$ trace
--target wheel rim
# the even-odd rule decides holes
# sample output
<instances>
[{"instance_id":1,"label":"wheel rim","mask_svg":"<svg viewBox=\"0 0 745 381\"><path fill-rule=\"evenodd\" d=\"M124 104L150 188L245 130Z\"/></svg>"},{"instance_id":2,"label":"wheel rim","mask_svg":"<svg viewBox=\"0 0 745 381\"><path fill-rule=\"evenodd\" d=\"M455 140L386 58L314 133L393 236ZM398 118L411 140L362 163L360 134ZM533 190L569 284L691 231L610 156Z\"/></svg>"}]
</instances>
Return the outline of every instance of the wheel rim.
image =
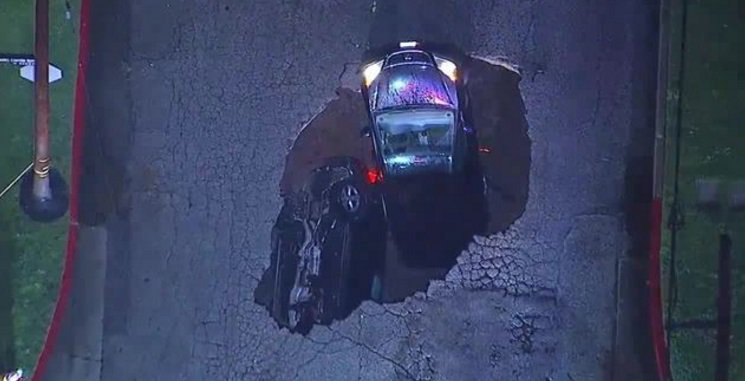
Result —
<instances>
[{"instance_id":1,"label":"wheel rim","mask_svg":"<svg viewBox=\"0 0 745 381\"><path fill-rule=\"evenodd\" d=\"M343 209L348 213L355 213L359 210L361 202L361 196L359 190L354 186L350 184L346 184L341 190L340 199L340 203Z\"/></svg>"}]
</instances>

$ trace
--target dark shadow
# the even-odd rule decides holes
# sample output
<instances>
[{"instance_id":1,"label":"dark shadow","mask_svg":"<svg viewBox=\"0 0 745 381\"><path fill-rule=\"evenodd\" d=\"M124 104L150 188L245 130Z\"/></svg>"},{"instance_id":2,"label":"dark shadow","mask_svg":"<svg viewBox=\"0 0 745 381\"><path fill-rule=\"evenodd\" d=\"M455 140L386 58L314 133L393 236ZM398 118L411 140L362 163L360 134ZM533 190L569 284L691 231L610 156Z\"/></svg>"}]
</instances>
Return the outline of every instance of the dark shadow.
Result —
<instances>
[{"instance_id":1,"label":"dark shadow","mask_svg":"<svg viewBox=\"0 0 745 381\"><path fill-rule=\"evenodd\" d=\"M505 230L511 225L524 213L528 197L531 156L531 143L528 133L528 125L525 107L519 86L521 77L518 73L503 66L493 64L477 59L467 59L466 66L468 77L466 87L470 100L470 118L478 137L480 167L486 180L486 195L489 220L486 230L488 235Z\"/></svg>"},{"instance_id":2,"label":"dark shadow","mask_svg":"<svg viewBox=\"0 0 745 381\"><path fill-rule=\"evenodd\" d=\"M86 114L83 123L81 176L78 191L80 224L99 227L120 211L119 205L122 201L122 193L125 186L125 165L128 161L134 123L131 111L131 99L129 89L129 74L124 68L128 67L130 60L128 2L116 0L103 7L94 2L91 6L90 29L98 31L106 31L106 33L90 33L90 50L84 98Z\"/></svg>"},{"instance_id":3,"label":"dark shadow","mask_svg":"<svg viewBox=\"0 0 745 381\"><path fill-rule=\"evenodd\" d=\"M133 107L130 71L132 59L131 38L131 3L125 0L117 0L105 3L92 2L90 8L90 40L88 70L86 76L85 111L81 173L79 188L79 220L81 227L98 226L106 230L106 261L103 310L103 337L124 333L127 327L132 275L132 257L129 212L130 204L128 194L132 188L128 171L135 127L135 112ZM75 300L78 291L73 290L71 300ZM136 179L146 174L137 174Z\"/></svg>"},{"instance_id":4,"label":"dark shadow","mask_svg":"<svg viewBox=\"0 0 745 381\"><path fill-rule=\"evenodd\" d=\"M410 40L427 40L459 46L465 50L470 50L471 35L469 5L464 2L445 0L410 0L406 1L392 0L376 0L375 16L370 31L368 40L370 48Z\"/></svg>"},{"instance_id":5,"label":"dark shadow","mask_svg":"<svg viewBox=\"0 0 745 381\"><path fill-rule=\"evenodd\" d=\"M442 175L416 176L386 184L386 205L388 212L388 223L398 254L403 260L404 266L416 268L451 268L455 263L458 255L472 239L475 234L485 234L488 220L488 210L484 192L484 185L480 169L474 169L466 181L458 181ZM394 283L387 287L397 287Z\"/></svg>"},{"instance_id":6,"label":"dark shadow","mask_svg":"<svg viewBox=\"0 0 745 381\"><path fill-rule=\"evenodd\" d=\"M457 176L435 175L419 175L402 179L386 179L372 186L374 194L384 200L387 217L379 223L372 220L354 225L357 232L352 251L357 256L351 271L356 282L347 286L354 297L346 310L335 314L334 320L344 319L364 300L371 299L382 303L400 301L418 291L424 291L431 280L442 279L475 235L492 234L506 229L523 214L527 202L531 143L527 134L528 126L519 87L520 75L512 70L477 59L466 58L462 61L464 92L469 100L464 111L465 123L473 130L465 172ZM287 207L289 202L304 188L314 172L330 157L352 157L368 169L376 166L370 138L360 134L361 128L369 123L364 101L360 93L347 89L338 89L336 98L301 131L287 157L279 189L285 203L275 225L272 242L280 230L297 231L291 228L285 229L288 209L297 214L300 209ZM273 244L270 264L254 293L255 301L266 307L281 327L288 327L287 310L275 311L275 301L290 293L288 286L277 282L277 273L286 279L294 279L297 254L290 255L285 262L295 264L291 269L277 265L282 258L281 252L297 253L297 242L291 249L279 249ZM324 273L333 281L344 273L332 271ZM307 333L308 327L294 327L293 332ZM321 279L319 283L328 284L329 279ZM287 238L298 242L301 238Z\"/></svg>"},{"instance_id":7,"label":"dark shadow","mask_svg":"<svg viewBox=\"0 0 745 381\"><path fill-rule=\"evenodd\" d=\"M656 380L656 367L650 329L649 295L647 286L651 220L651 210L653 195L653 152L654 148L657 41L658 7L653 4L645 4L638 12L647 18L639 18L636 23L639 40L649 42L634 44L631 90L632 94L631 136L627 146L624 180L623 208L625 217L625 227L630 239L630 246L619 268L619 314L615 342L613 374L614 379Z\"/></svg>"},{"instance_id":8,"label":"dark shadow","mask_svg":"<svg viewBox=\"0 0 745 381\"><path fill-rule=\"evenodd\" d=\"M649 298L647 284L651 220L652 184L652 156L630 157L626 165L624 201L625 224L630 240L630 246L627 252L627 260L620 266L619 281L620 314L621 324L617 331L616 350L614 357L614 376L622 378L630 376L653 381L655 372L654 355L652 348L651 333L649 329ZM635 137L644 138L641 133Z\"/></svg>"}]
</instances>

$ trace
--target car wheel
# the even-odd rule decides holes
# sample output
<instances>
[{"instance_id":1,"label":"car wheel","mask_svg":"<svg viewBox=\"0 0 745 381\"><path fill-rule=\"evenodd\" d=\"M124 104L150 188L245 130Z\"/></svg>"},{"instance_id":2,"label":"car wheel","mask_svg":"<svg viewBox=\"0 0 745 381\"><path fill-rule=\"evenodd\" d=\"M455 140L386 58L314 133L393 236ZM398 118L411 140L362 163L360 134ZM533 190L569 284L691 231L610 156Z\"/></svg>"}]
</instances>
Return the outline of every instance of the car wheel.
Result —
<instances>
[{"instance_id":1,"label":"car wheel","mask_svg":"<svg viewBox=\"0 0 745 381\"><path fill-rule=\"evenodd\" d=\"M332 188L332 204L337 211L344 217L350 220L356 220L362 217L366 210L368 201L363 186L359 182L346 180L339 183Z\"/></svg>"}]
</instances>

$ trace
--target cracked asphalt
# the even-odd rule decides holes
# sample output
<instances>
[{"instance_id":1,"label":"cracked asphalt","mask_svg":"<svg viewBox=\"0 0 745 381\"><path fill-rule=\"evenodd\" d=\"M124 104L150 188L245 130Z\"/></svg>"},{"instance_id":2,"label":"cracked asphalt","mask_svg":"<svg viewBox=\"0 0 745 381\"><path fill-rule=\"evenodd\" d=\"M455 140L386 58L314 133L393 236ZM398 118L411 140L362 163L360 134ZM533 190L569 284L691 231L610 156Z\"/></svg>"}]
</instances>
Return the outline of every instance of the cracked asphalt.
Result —
<instances>
[{"instance_id":1,"label":"cracked asphalt","mask_svg":"<svg viewBox=\"0 0 745 381\"><path fill-rule=\"evenodd\" d=\"M104 159L88 170L101 174L101 196L91 200L98 212L85 218L106 228L108 236L102 369L102 380L395 380L613 380L617 358L627 356L641 370L632 348L617 346L617 265L637 247L627 216L630 166L651 154L656 47L657 7L647 1L599 2L586 0L548 1L277 1L193 0L173 1L117 0L93 4L89 126L96 133L96 153L89 143L86 153ZM520 89L526 108L531 150L529 197L523 215L504 232L490 237L476 237L444 279L401 303L384 305L366 302L344 322L317 327L306 337L279 330L263 308L253 303L252 292L269 260L269 232L281 204L278 186L289 147L302 126L330 100L369 44L421 37L455 43L477 57L511 61L524 71Z\"/></svg>"}]
</instances>

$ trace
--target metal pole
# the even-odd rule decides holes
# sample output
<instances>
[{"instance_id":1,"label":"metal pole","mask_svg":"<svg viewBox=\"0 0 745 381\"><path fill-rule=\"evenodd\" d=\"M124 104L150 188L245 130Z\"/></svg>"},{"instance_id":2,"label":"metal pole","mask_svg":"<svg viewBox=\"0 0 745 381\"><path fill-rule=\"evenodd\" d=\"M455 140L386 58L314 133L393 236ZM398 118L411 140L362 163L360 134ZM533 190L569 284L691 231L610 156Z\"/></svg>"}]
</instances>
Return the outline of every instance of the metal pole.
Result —
<instances>
[{"instance_id":1,"label":"metal pole","mask_svg":"<svg viewBox=\"0 0 745 381\"><path fill-rule=\"evenodd\" d=\"M39 200L48 199L52 197L49 179L49 171L51 167L51 161L49 155L49 115L50 111L49 90L49 0L36 0L35 15L35 46L34 50L35 62L34 86L35 90L35 148L33 188L33 196Z\"/></svg>"},{"instance_id":2,"label":"metal pole","mask_svg":"<svg viewBox=\"0 0 745 381\"><path fill-rule=\"evenodd\" d=\"M715 375L714 380L719 381L725 381L729 380L729 371L731 360L731 342L732 304L732 241L728 234L724 233L720 235L719 252L718 285L717 308L716 356Z\"/></svg>"}]
</instances>

